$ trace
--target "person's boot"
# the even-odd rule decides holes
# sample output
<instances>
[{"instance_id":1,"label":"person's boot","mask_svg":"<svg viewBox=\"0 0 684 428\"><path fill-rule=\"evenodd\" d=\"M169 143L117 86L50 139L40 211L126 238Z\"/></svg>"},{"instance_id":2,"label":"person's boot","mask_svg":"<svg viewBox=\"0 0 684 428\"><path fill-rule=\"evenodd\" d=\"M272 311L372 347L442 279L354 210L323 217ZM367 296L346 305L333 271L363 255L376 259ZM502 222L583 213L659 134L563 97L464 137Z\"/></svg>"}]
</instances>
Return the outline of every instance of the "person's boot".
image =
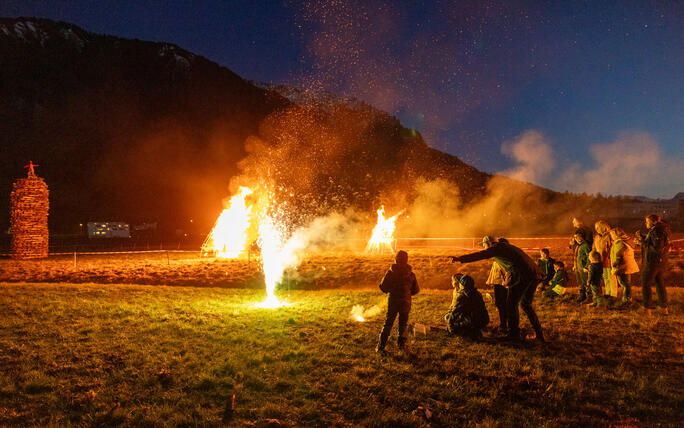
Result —
<instances>
[{"instance_id":1,"label":"person's boot","mask_svg":"<svg viewBox=\"0 0 684 428\"><path fill-rule=\"evenodd\" d=\"M500 323L498 328L498 332L501 334L506 334L508 331L507 322L506 317L500 314Z\"/></svg>"},{"instance_id":2,"label":"person's boot","mask_svg":"<svg viewBox=\"0 0 684 428\"><path fill-rule=\"evenodd\" d=\"M388 337L384 336L381 334L379 338L379 341L375 349L376 352L380 353L385 352L385 348L388 340Z\"/></svg>"},{"instance_id":3,"label":"person's boot","mask_svg":"<svg viewBox=\"0 0 684 428\"><path fill-rule=\"evenodd\" d=\"M585 301L586 301L587 297L586 293L582 291L582 293L581 291L577 300L577 303L581 303Z\"/></svg>"},{"instance_id":4,"label":"person's boot","mask_svg":"<svg viewBox=\"0 0 684 428\"><path fill-rule=\"evenodd\" d=\"M547 343L544 337L543 332L540 326L534 329L535 331L535 335L534 340L538 342L539 343L543 344Z\"/></svg>"},{"instance_id":5,"label":"person's boot","mask_svg":"<svg viewBox=\"0 0 684 428\"><path fill-rule=\"evenodd\" d=\"M398 345L399 349L403 351L407 350L407 338L403 337L399 337L398 340Z\"/></svg>"},{"instance_id":6,"label":"person's boot","mask_svg":"<svg viewBox=\"0 0 684 428\"><path fill-rule=\"evenodd\" d=\"M498 339L501 341L506 342L518 342L521 340L520 335L520 331L518 330L512 331L514 330L509 330L507 334Z\"/></svg>"}]
</instances>

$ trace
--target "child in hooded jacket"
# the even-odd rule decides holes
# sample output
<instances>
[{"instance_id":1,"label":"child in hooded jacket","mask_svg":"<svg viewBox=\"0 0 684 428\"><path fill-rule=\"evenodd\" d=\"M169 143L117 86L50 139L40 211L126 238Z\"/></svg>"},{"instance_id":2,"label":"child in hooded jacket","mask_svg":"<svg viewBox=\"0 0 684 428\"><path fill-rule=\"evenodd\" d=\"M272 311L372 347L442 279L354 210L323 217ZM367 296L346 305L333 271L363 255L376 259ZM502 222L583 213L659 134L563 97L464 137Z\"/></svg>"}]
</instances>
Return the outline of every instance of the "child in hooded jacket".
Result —
<instances>
[{"instance_id":1,"label":"child in hooded jacket","mask_svg":"<svg viewBox=\"0 0 684 428\"><path fill-rule=\"evenodd\" d=\"M586 271L588 274L588 287L593 295L593 299L592 306L595 307L601 306L602 302L602 295L600 291L600 286L603 275L603 265L600 253L596 251L591 251L589 255L589 265Z\"/></svg>"},{"instance_id":2,"label":"child in hooded jacket","mask_svg":"<svg viewBox=\"0 0 684 428\"><path fill-rule=\"evenodd\" d=\"M454 289L450 311L444 316L447 323L447 331L452 334L477 339L483 336L481 331L490 321L488 312L481 294L475 287L474 281L470 276L466 275L457 274L452 277L452 285Z\"/></svg>"},{"instance_id":3,"label":"child in hooded jacket","mask_svg":"<svg viewBox=\"0 0 684 428\"><path fill-rule=\"evenodd\" d=\"M408 255L405 251L401 250L397 252L395 259L396 263L392 265L383 278L380 287L381 291L388 294L388 307L385 322L380 334L379 341L375 351L379 352L384 351L392 329L395 319L399 316L399 326L398 345L400 349L404 349L406 345L408 338L407 334L409 313L411 308L412 296L416 295L419 291L416 277L408 263Z\"/></svg>"}]
</instances>

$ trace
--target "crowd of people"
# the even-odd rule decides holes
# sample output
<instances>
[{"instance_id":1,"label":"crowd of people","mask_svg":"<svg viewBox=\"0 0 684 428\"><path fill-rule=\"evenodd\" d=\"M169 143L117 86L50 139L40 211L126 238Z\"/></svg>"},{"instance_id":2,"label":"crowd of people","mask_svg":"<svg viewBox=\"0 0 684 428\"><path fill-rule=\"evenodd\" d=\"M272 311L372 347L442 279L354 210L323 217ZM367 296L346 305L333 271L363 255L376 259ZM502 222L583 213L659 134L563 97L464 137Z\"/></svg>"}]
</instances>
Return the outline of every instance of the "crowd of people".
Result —
<instances>
[{"instance_id":1,"label":"crowd of people","mask_svg":"<svg viewBox=\"0 0 684 428\"><path fill-rule=\"evenodd\" d=\"M503 238L485 236L482 241L483 250L451 258L452 262L468 263L488 259L494 259L486 284L493 287L495 304L499 317L499 330L502 340L521 341L519 325L519 306L523 310L533 327L536 341L545 342L542 327L532 305L537 288L546 299L573 299L579 304L587 304L594 308L605 308L609 305L624 308L632 307L631 275L640 272L644 310L647 315L652 315L652 287L656 286L657 308L664 314L668 313L666 291L662 276L667 268L670 233L669 226L657 215L653 214L645 217L647 233L639 232L631 239L620 227L612 227L604 220L596 221L593 231L577 218L573 218L574 233L569 246L573 256L573 267L579 289L577 297L567 293L568 278L564 262L551 258L550 249L542 248L536 262L526 253ZM408 263L408 254L404 251L398 251L396 261L384 276L379 289L388 294L388 311L376 350L381 352L385 349L395 318L399 317L398 346L403 349L407 343L408 321L412 298L419 290L416 277ZM482 329L489 324L490 318L483 298L470 275L457 274L452 276L453 295L451 307L445 317L447 331L451 334L477 339L482 337ZM641 267L635 262L635 245L641 246Z\"/></svg>"}]
</instances>

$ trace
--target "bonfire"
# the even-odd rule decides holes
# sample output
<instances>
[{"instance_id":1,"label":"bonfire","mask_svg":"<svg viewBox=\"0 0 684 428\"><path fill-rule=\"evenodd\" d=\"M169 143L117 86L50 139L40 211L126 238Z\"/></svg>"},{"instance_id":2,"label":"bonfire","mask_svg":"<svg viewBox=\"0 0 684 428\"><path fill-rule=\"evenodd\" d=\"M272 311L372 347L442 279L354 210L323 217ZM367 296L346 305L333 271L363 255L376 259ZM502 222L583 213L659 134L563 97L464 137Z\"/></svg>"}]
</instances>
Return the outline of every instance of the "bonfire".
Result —
<instances>
[{"instance_id":1,"label":"bonfire","mask_svg":"<svg viewBox=\"0 0 684 428\"><path fill-rule=\"evenodd\" d=\"M391 217L387 218L384 217L384 206L377 210L378 220L377 218L377 223L372 232L372 235L367 244L366 251L371 254L376 254L393 253L395 249L395 242L394 233L396 226L396 221L398 217L403 212L400 212Z\"/></svg>"},{"instance_id":2,"label":"bonfire","mask_svg":"<svg viewBox=\"0 0 684 428\"><path fill-rule=\"evenodd\" d=\"M214 255L220 258L237 258L245 254L248 247L248 232L252 219L252 207L247 205L246 198L254 192L246 187L241 187L237 195L233 196L230 200L227 208L223 210L216 222L212 230L205 240L202 246L202 253L205 255Z\"/></svg>"}]
</instances>

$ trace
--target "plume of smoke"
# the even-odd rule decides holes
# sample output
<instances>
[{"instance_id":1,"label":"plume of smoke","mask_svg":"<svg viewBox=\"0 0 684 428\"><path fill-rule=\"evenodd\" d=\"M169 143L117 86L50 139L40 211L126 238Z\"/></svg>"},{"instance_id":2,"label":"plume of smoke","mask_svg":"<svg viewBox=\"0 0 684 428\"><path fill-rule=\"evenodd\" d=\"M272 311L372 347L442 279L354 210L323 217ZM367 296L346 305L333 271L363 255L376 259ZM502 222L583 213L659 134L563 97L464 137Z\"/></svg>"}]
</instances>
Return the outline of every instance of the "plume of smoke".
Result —
<instances>
[{"instance_id":1,"label":"plume of smoke","mask_svg":"<svg viewBox=\"0 0 684 428\"><path fill-rule=\"evenodd\" d=\"M560 174L553 174L554 169L560 164L554 155L555 151L550 140L537 130L528 130L512 141L504 143L501 150L514 161L515 166L501 173L515 179L534 183L563 191L610 194L623 194L634 195L641 194L670 197L684 188L684 160L666 156L655 138L646 132L623 132L613 141L606 143L598 143L591 146L586 161L564 165Z\"/></svg>"},{"instance_id":2,"label":"plume of smoke","mask_svg":"<svg viewBox=\"0 0 684 428\"><path fill-rule=\"evenodd\" d=\"M360 246L365 245L363 231L368 228L363 226L363 219L358 213L350 209L344 212L334 212L328 215L316 218L307 225L296 230L290 238L302 242L301 251L314 252L333 250L355 249Z\"/></svg>"},{"instance_id":3,"label":"plume of smoke","mask_svg":"<svg viewBox=\"0 0 684 428\"><path fill-rule=\"evenodd\" d=\"M529 130L520 135L516 140L505 142L502 146L502 153L514 160L517 165L514 168L501 172L501 174L520 181L535 183L539 183L552 172L556 164L552 149L543 134L536 130Z\"/></svg>"},{"instance_id":4,"label":"plume of smoke","mask_svg":"<svg viewBox=\"0 0 684 428\"><path fill-rule=\"evenodd\" d=\"M459 196L459 189L452 183L444 179L431 180L419 179L415 186L415 197L407 210L407 221L398 224L399 236L452 237L471 237L485 234L506 235L533 235L555 233L565 233L570 229L570 214L583 208L575 201L565 198L556 198L554 193L531 184L521 182L502 176L494 176L489 181L485 195L478 199L465 203ZM567 216L558 213L568 213Z\"/></svg>"},{"instance_id":5,"label":"plume of smoke","mask_svg":"<svg viewBox=\"0 0 684 428\"><path fill-rule=\"evenodd\" d=\"M554 187L579 192L611 194L643 194L651 196L672 197L675 193L684 189L684 160L666 156L655 138L650 134L643 132L626 132L619 135L617 139L608 143L591 145L590 152L594 166L574 165L566 170Z\"/></svg>"},{"instance_id":6,"label":"plume of smoke","mask_svg":"<svg viewBox=\"0 0 684 428\"><path fill-rule=\"evenodd\" d=\"M380 314L387 309L387 303L386 302L374 305L367 309L364 309L364 306L359 304L353 306L350 312L350 318L356 321L365 321Z\"/></svg>"}]
</instances>

